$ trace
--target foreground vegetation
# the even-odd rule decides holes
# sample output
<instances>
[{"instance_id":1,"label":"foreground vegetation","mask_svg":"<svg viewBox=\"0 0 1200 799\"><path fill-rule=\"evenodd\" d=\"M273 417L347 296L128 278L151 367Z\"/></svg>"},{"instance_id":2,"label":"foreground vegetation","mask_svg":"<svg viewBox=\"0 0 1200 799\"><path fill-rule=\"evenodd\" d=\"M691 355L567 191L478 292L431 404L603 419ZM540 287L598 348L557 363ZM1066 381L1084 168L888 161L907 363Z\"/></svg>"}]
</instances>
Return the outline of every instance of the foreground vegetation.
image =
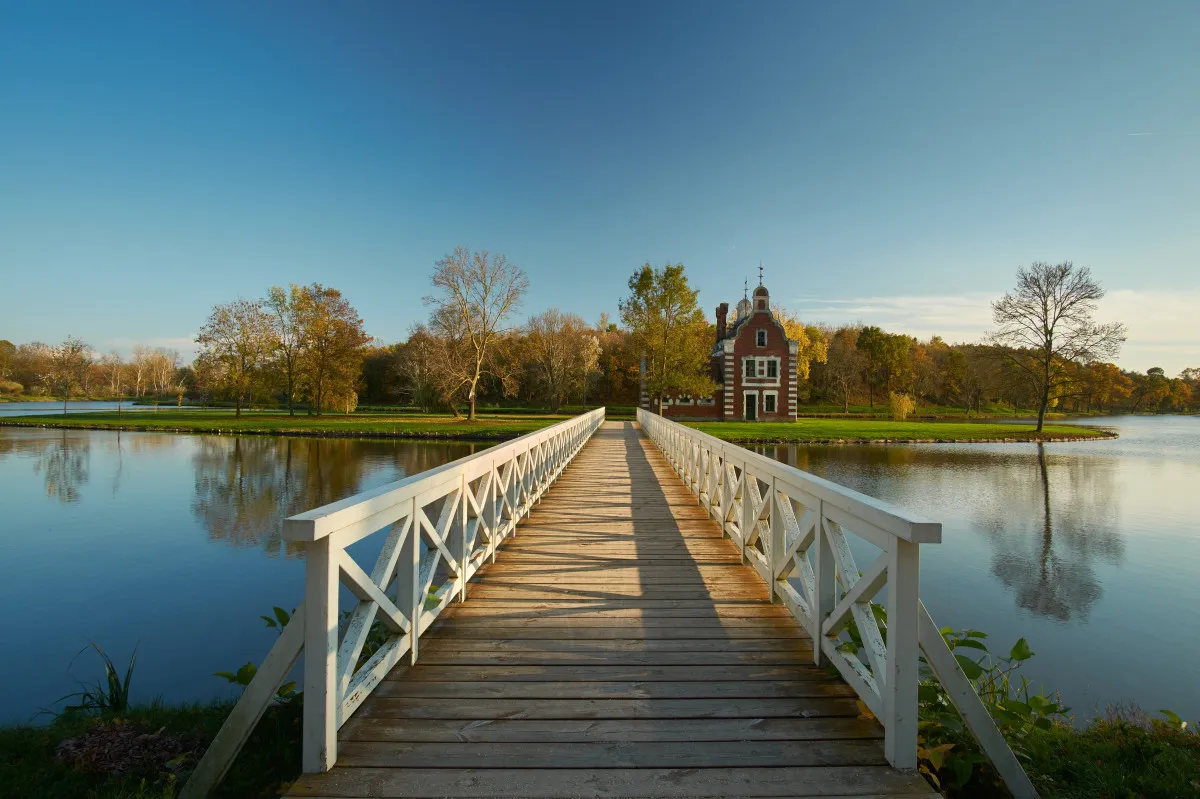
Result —
<instances>
[{"instance_id":1,"label":"foreground vegetation","mask_svg":"<svg viewBox=\"0 0 1200 799\"><path fill-rule=\"evenodd\" d=\"M64 713L47 726L17 726L0 729L0 785L4 796L13 799L172 799L233 707L231 702L174 706L156 704L128 707L123 713ZM301 704L280 704L268 710L215 796L235 798L276 796L279 787L299 774Z\"/></svg>"},{"instance_id":2,"label":"foreground vegetation","mask_svg":"<svg viewBox=\"0 0 1200 799\"><path fill-rule=\"evenodd\" d=\"M890 421L870 419L801 418L794 422L702 422L688 423L689 426L720 439L740 444L773 443L945 442L1067 440L1111 437L1113 433L1097 428L1066 425L1046 425L1040 434L1032 424L907 421Z\"/></svg>"},{"instance_id":3,"label":"foreground vegetation","mask_svg":"<svg viewBox=\"0 0 1200 799\"><path fill-rule=\"evenodd\" d=\"M429 438L485 441L510 439L542 428L567 417L547 414L527 415L481 415L474 422L448 415L402 414L362 414L314 416L291 416L281 412L244 412L239 416L227 411L173 411L143 412L120 415L113 413L86 413L43 416L35 415L0 418L0 425L202 433L407 438Z\"/></svg>"}]
</instances>

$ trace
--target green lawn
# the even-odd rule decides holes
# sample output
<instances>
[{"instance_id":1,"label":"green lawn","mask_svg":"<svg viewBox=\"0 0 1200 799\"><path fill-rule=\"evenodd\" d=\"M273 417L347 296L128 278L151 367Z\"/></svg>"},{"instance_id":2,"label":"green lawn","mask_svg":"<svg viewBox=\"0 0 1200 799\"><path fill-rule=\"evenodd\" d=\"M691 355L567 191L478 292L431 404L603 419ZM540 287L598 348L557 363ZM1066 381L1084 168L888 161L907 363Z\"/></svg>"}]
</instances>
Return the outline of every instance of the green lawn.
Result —
<instances>
[{"instance_id":1,"label":"green lawn","mask_svg":"<svg viewBox=\"0 0 1200 799\"><path fill-rule=\"evenodd\" d=\"M0 425L8 425L210 433L427 438L451 438L465 440L503 440L526 434L562 420L565 416L539 415L482 415L474 422L448 415L392 414L329 414L318 417L305 415L289 416L284 412L244 412L240 418L230 411L184 410L163 410L158 412L141 411L119 415L112 412L94 413L31 415L0 418Z\"/></svg>"},{"instance_id":2,"label":"green lawn","mask_svg":"<svg viewBox=\"0 0 1200 799\"><path fill-rule=\"evenodd\" d=\"M744 422L688 422L689 426L724 440L737 443L818 443L825 442L856 443L878 441L916 442L943 441L1018 440L1044 440L1111 437L1110 433L1095 428L1066 425L1046 425L1041 435L1037 435L1034 424L982 423L801 418L792 423Z\"/></svg>"}]
</instances>

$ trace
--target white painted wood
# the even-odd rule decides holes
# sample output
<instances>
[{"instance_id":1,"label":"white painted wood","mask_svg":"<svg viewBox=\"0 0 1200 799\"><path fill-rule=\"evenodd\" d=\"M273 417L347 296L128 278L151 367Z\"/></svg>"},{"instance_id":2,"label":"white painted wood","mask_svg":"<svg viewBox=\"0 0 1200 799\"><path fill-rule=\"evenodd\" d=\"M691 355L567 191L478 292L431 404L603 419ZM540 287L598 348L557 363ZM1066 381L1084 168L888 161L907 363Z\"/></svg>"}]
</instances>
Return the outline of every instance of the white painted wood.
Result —
<instances>
[{"instance_id":1,"label":"white painted wood","mask_svg":"<svg viewBox=\"0 0 1200 799\"><path fill-rule=\"evenodd\" d=\"M896 768L916 769L919 667L918 611L920 606L919 589L919 545L898 538L893 540L888 556L887 585L888 632L886 669L881 671L884 676L885 757Z\"/></svg>"},{"instance_id":2,"label":"white painted wood","mask_svg":"<svg viewBox=\"0 0 1200 799\"><path fill-rule=\"evenodd\" d=\"M221 781L260 719L275 697L277 691L296 663L303 648L305 621L305 609L303 601L293 614L273 647L207 749L180 793L180 799L205 799Z\"/></svg>"},{"instance_id":3,"label":"white painted wood","mask_svg":"<svg viewBox=\"0 0 1200 799\"><path fill-rule=\"evenodd\" d=\"M305 602L306 609L305 628L304 700L302 742L302 770L306 773L320 773L332 767L337 756L337 677L339 568L328 538L314 542L306 548Z\"/></svg>"},{"instance_id":4,"label":"white painted wood","mask_svg":"<svg viewBox=\"0 0 1200 799\"><path fill-rule=\"evenodd\" d=\"M1037 799L1038 793L977 694L974 688L943 639L939 629L930 616L923 603L919 603L918 633L921 651L934 674L945 688L954 705L959 711L966 725L990 759L1015 799Z\"/></svg>"},{"instance_id":5,"label":"white painted wood","mask_svg":"<svg viewBox=\"0 0 1200 799\"><path fill-rule=\"evenodd\" d=\"M1017 799L1029 799L1038 795L919 600L919 544L941 542L941 526L879 501L639 409L637 420L703 504L708 484L690 479L692 453L701 452L709 464L720 463L718 489L710 493L709 512L741 549L742 558L761 568L757 545L760 535L768 536L766 575L773 594L813 636L815 663L833 664L885 727L885 756L893 766L912 770L916 765L918 663L921 652ZM860 577L846 539L848 531L879 547L881 553ZM857 655L840 651L838 636L852 617L862 636L867 664ZM885 645L871 609L871 599L885 587L889 634ZM766 501L759 497L758 480L771 485ZM805 508L802 520L796 521L792 500Z\"/></svg>"}]
</instances>

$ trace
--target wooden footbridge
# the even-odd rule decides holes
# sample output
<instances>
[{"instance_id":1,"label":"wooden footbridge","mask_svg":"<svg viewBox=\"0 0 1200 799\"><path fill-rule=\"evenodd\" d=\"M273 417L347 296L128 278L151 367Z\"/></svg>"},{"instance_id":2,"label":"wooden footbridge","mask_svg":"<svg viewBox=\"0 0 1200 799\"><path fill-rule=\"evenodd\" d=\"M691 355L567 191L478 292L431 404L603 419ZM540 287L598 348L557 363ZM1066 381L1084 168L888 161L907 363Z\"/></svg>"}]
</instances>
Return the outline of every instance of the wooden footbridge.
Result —
<instances>
[{"instance_id":1,"label":"wooden footbridge","mask_svg":"<svg viewBox=\"0 0 1200 799\"><path fill-rule=\"evenodd\" d=\"M601 409L434 470L287 520L284 535L306 545L306 594L302 604L186 786L184 797L210 793L304 650L303 775L288 790L291 797L500 797L937 796L916 771L918 654L955 697L961 712L1019 797L1036 795L917 598L918 546L940 540L940 527L825 481L649 414L633 422L605 422ZM346 550L371 536L382 540L369 574ZM869 604L881 596L889 615L885 640ZM868 543L878 554L861 573L853 556ZM847 645L852 621L863 645Z\"/></svg>"}]
</instances>

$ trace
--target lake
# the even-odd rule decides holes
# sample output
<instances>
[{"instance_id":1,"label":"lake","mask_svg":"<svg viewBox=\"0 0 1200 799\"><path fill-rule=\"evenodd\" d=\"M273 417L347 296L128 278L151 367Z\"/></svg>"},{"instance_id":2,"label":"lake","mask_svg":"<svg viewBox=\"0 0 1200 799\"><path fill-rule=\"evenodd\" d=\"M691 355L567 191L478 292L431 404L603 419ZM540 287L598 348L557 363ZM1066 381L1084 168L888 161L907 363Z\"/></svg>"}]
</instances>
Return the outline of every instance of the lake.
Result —
<instances>
[{"instance_id":1,"label":"lake","mask_svg":"<svg viewBox=\"0 0 1200 799\"><path fill-rule=\"evenodd\" d=\"M23 721L101 671L94 653L75 655L93 639L122 667L137 645L134 699L203 700L236 692L211 673L261 660L276 636L257 618L279 604L290 610L302 596L303 560L279 538L283 517L468 455L483 445L335 439L210 436L75 430L0 429L0 647L0 722ZM922 547L922 596L938 624L981 629L1002 652L1023 635L1038 655L1025 666L1029 676L1063 692L1065 700L1085 718L1111 702L1134 700L1151 710L1168 707L1191 719L1200 718L1200 689L1193 676L1200 653L1200 606L1193 602L1200 559L1200 417L1117 417L1083 421L1117 429L1119 440L1038 445L1025 444L769 447L762 452L944 523L943 544Z\"/></svg>"},{"instance_id":2,"label":"lake","mask_svg":"<svg viewBox=\"0 0 1200 799\"><path fill-rule=\"evenodd\" d=\"M92 412L106 412L117 411L119 406L122 412L156 412L158 407L150 405L134 405L130 400L119 404L114 401L72 401L67 404L67 413ZM63 403L59 401L47 401L45 402L14 402L0 403L0 416L37 415L63 414ZM174 403L162 403L160 407L165 410L177 408ZM193 406L183 405L188 408Z\"/></svg>"}]
</instances>

